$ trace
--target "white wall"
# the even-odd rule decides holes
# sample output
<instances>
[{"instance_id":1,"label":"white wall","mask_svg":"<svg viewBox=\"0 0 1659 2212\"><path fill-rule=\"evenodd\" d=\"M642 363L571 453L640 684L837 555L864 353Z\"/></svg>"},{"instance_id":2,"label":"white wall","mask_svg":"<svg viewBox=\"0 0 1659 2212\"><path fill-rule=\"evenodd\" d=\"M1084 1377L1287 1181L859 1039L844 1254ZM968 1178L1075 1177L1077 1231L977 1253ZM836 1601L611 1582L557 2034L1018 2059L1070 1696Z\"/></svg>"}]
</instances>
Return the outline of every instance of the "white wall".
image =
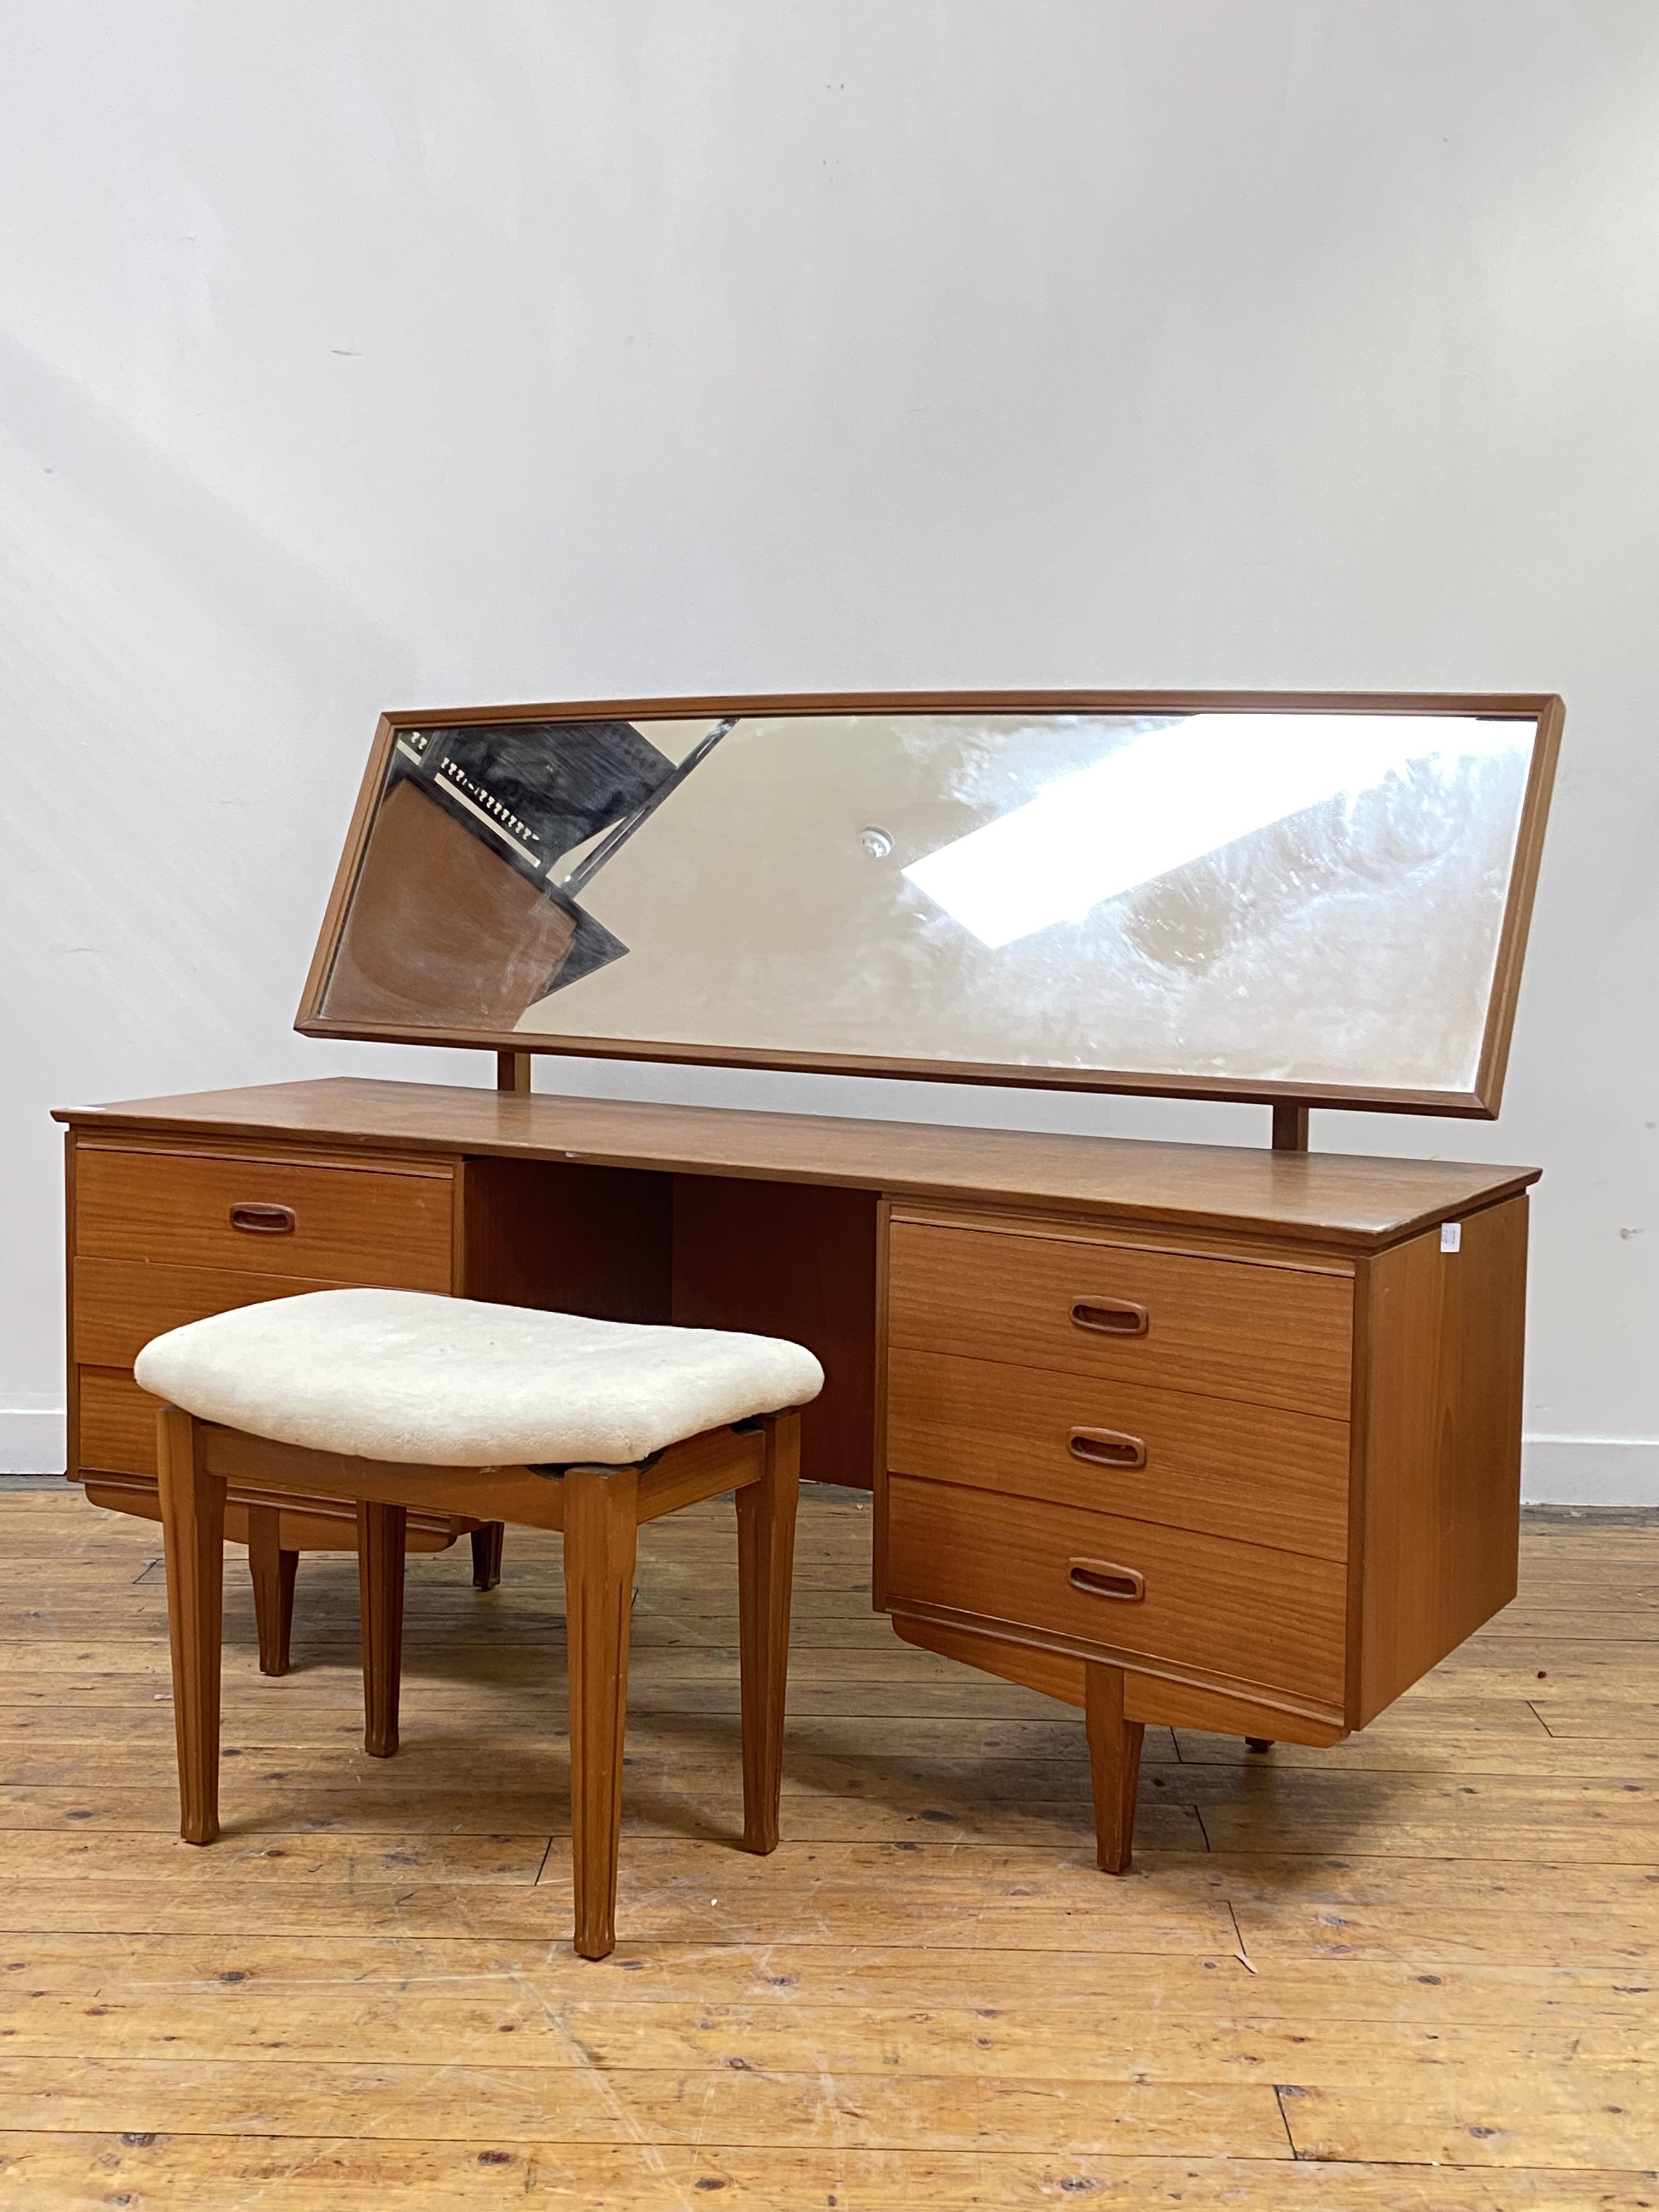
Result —
<instances>
[{"instance_id":1,"label":"white wall","mask_svg":"<svg viewBox=\"0 0 1659 2212\"><path fill-rule=\"evenodd\" d=\"M477 1058L318 1047L288 1028L373 720L383 705L704 690L1092 684L1560 689L1570 703L1566 745L1504 1122L1495 1129L1331 1115L1322 1143L1539 1162L1528 1414L1534 1496L1659 1499L1656 914L1659 657L1659 10L1644 0L9 0L0 66L4 869L0 885L0 1446L15 1466L61 1464L58 1144L49 1105L351 1068L483 1079ZM545 1063L544 1086L1255 1139L1260 1112Z\"/></svg>"}]
</instances>

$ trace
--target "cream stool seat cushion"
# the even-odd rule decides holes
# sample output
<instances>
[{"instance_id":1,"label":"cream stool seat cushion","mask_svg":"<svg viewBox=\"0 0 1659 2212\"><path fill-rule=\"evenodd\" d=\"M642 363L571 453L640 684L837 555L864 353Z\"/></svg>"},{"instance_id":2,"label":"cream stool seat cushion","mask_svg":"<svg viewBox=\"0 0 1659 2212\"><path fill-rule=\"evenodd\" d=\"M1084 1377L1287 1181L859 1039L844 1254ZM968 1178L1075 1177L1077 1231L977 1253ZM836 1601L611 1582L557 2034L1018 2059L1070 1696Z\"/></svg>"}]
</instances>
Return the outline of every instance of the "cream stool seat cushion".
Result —
<instances>
[{"instance_id":1,"label":"cream stool seat cushion","mask_svg":"<svg viewBox=\"0 0 1659 2212\"><path fill-rule=\"evenodd\" d=\"M823 1389L823 1371L812 1352L789 1340L718 1330L615 1322L430 1294L366 1288L310 1292L223 1312L157 1336L139 1354L133 1372L143 1389L203 1419L291 1445L380 1461L431 1466L626 1465L706 1430L807 1402Z\"/></svg>"}]
</instances>

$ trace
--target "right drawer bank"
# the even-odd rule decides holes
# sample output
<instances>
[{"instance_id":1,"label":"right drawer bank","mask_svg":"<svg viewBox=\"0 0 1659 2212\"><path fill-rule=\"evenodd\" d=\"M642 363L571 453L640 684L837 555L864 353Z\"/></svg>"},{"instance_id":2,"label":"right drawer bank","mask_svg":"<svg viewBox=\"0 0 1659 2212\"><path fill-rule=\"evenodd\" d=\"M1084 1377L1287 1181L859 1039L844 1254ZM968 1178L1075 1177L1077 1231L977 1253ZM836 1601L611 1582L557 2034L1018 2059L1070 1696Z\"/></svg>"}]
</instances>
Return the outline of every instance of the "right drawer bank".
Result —
<instances>
[{"instance_id":1,"label":"right drawer bank","mask_svg":"<svg viewBox=\"0 0 1659 2212\"><path fill-rule=\"evenodd\" d=\"M1449 1251L1437 1227L1366 1256L1192 1240L1085 1222L894 1207L887 1224L884 1464L878 1528L876 1597L908 1634L1046 1688L1066 1679L1055 1661L1121 1667L1139 1714L1224 1729L1237 1720L1294 1741L1326 1741L1365 1723L1515 1594L1527 1204L1519 1196L1466 1218Z\"/></svg>"}]
</instances>

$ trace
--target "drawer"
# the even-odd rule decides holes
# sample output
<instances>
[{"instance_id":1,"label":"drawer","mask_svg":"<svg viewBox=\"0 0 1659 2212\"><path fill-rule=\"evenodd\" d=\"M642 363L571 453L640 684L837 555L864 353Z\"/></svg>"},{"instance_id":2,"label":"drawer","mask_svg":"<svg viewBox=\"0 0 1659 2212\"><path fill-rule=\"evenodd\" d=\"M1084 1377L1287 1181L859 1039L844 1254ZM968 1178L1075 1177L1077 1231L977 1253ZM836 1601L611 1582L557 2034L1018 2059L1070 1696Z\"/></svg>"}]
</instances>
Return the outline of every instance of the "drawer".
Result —
<instances>
[{"instance_id":1,"label":"drawer","mask_svg":"<svg viewBox=\"0 0 1659 2212\"><path fill-rule=\"evenodd\" d=\"M155 1422L161 1401L140 1389L129 1373L82 1368L79 1374L78 1458L80 1469L155 1476L157 1469Z\"/></svg>"},{"instance_id":2,"label":"drawer","mask_svg":"<svg viewBox=\"0 0 1659 2212\"><path fill-rule=\"evenodd\" d=\"M886 1462L893 1472L1115 1513L1340 1561L1347 1552L1349 1428L1344 1422L1270 1407L896 1347L889 1358Z\"/></svg>"},{"instance_id":3,"label":"drawer","mask_svg":"<svg viewBox=\"0 0 1659 2212\"><path fill-rule=\"evenodd\" d=\"M888 1331L895 1345L1285 1407L1345 1421L1351 1395L1352 1277L1150 1249L1097 1239L900 1220L890 1228Z\"/></svg>"},{"instance_id":4,"label":"drawer","mask_svg":"<svg viewBox=\"0 0 1659 2212\"><path fill-rule=\"evenodd\" d=\"M447 1292L451 1287L452 1176L217 1155L132 1151L81 1144L76 1156L76 1255L226 1269L330 1282Z\"/></svg>"},{"instance_id":5,"label":"drawer","mask_svg":"<svg viewBox=\"0 0 1659 2212\"><path fill-rule=\"evenodd\" d=\"M86 1474L88 1495L94 1504L159 1521L161 1516L156 1486L155 1419L161 1402L123 1374L83 1370L81 1375L81 1469ZM297 1502L246 1486L229 1486L226 1531L229 1540L246 1542L246 1506L251 1503L276 1506L282 1516L281 1541L287 1548L356 1550L357 1515L352 1501L319 1498ZM405 1549L419 1553L447 1548L459 1534L481 1524L471 1517L410 1508Z\"/></svg>"},{"instance_id":6,"label":"drawer","mask_svg":"<svg viewBox=\"0 0 1659 2212\"><path fill-rule=\"evenodd\" d=\"M1159 1662L1201 1681L1239 1683L1301 1698L1329 1713L1341 1709L1344 1681L1346 1570L1335 1563L1124 1517L908 1477L892 1476L887 1483L886 1604L902 1613L907 1601L1048 1632L1133 1662L1136 1657ZM1116 1575L1126 1595L1106 1594Z\"/></svg>"},{"instance_id":7,"label":"drawer","mask_svg":"<svg viewBox=\"0 0 1659 2212\"><path fill-rule=\"evenodd\" d=\"M156 1335L210 1315L278 1297L337 1287L334 1284L298 1276L267 1275L230 1270L152 1265L139 1261L80 1257L75 1264L71 1356L80 1364L96 1367L130 1368L141 1348Z\"/></svg>"}]
</instances>

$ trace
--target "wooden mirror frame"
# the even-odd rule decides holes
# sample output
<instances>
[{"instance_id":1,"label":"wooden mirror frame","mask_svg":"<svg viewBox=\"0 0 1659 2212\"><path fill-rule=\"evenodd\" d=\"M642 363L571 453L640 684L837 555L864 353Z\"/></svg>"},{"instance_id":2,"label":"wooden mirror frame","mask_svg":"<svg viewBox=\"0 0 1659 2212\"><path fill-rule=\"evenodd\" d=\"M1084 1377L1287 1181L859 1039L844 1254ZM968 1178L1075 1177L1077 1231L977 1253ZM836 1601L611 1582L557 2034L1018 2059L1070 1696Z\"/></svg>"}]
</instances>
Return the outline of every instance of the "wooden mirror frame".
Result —
<instances>
[{"instance_id":1,"label":"wooden mirror frame","mask_svg":"<svg viewBox=\"0 0 1659 2212\"><path fill-rule=\"evenodd\" d=\"M1564 716L1563 701L1554 695L1498 695L1070 690L776 695L592 701L386 712L380 718L295 1024L306 1036L482 1048L501 1053L740 1066L1306 1107L1320 1105L1493 1120L1498 1112ZM1189 714L1197 712L1440 714L1531 720L1537 728L1474 1089L1462 1092L1212 1078L1187 1074L811 1053L658 1041L347 1022L326 1019L321 1006L392 750L400 731L526 720L631 720L879 714Z\"/></svg>"}]
</instances>

